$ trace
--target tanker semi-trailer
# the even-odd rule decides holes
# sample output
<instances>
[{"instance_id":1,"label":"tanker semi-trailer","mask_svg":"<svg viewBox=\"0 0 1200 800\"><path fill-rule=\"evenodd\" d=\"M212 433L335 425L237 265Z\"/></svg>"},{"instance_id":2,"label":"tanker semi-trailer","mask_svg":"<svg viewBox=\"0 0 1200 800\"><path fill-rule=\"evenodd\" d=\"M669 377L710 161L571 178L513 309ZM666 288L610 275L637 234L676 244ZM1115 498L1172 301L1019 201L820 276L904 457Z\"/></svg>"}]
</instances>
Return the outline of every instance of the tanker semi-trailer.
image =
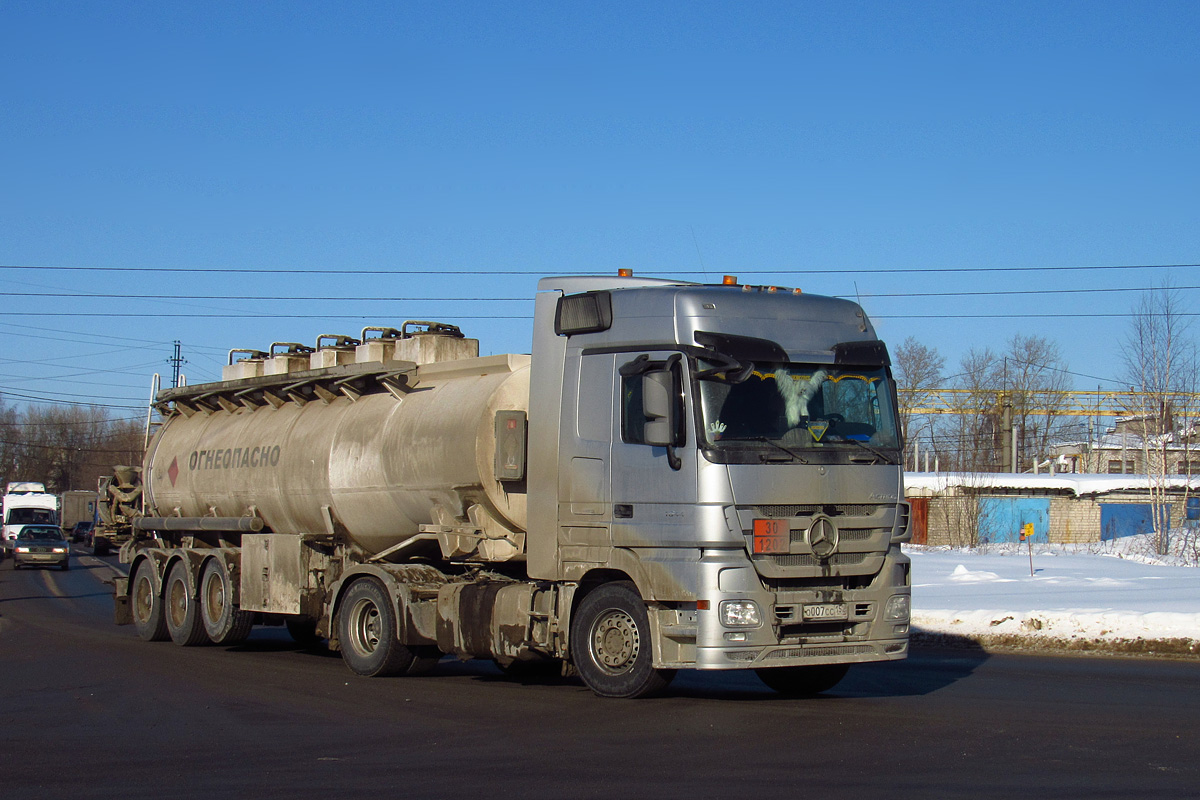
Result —
<instances>
[{"instance_id":1,"label":"tanker semi-trailer","mask_svg":"<svg viewBox=\"0 0 1200 800\"><path fill-rule=\"evenodd\" d=\"M425 321L318 339L315 347L279 342L266 351L233 350L222 381L163 390L155 400L162 419L142 464L143 515L131 515L132 538L120 548L131 577L117 582L117 616L148 640L228 644L244 639L256 621L284 621L298 638L322 636L359 676L410 674L430 670L443 655L492 659L504 670L573 669L598 696L638 697L663 689L678 669L754 669L767 685L785 694L810 694L831 688L854 663L903 659L907 654L910 599L909 561L899 546L908 537L895 392L886 349L857 303L772 287L699 284L622 276L543 278L536 295L532 355L478 356L478 345L453 326Z\"/></svg>"}]
</instances>

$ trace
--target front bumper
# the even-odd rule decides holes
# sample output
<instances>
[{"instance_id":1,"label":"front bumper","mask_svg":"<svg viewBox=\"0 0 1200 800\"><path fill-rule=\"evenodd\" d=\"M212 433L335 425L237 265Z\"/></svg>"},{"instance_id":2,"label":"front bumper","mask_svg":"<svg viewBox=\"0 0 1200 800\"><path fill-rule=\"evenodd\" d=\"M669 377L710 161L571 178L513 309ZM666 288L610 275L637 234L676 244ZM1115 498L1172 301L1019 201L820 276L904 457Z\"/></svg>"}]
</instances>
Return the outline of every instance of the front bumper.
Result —
<instances>
[{"instance_id":1,"label":"front bumper","mask_svg":"<svg viewBox=\"0 0 1200 800\"><path fill-rule=\"evenodd\" d=\"M13 550L12 553L14 560L14 565L19 566L60 566L69 563L70 553L20 553Z\"/></svg>"},{"instance_id":2,"label":"front bumper","mask_svg":"<svg viewBox=\"0 0 1200 800\"><path fill-rule=\"evenodd\" d=\"M685 608L662 608L658 614L662 661L655 666L723 670L900 660L907 657L910 619L907 610L900 616L888 616L892 598L901 598L901 609L910 601L909 560L896 545L882 557L883 564L868 585L845 589L834 581L824 586L794 586L774 591L767 589L744 553L708 551L701 560L699 577L704 589L696 611ZM721 603L731 601L742 603L752 601L758 608L759 624L733 625L722 619ZM833 610L841 612L836 618L812 618L809 612Z\"/></svg>"}]
</instances>

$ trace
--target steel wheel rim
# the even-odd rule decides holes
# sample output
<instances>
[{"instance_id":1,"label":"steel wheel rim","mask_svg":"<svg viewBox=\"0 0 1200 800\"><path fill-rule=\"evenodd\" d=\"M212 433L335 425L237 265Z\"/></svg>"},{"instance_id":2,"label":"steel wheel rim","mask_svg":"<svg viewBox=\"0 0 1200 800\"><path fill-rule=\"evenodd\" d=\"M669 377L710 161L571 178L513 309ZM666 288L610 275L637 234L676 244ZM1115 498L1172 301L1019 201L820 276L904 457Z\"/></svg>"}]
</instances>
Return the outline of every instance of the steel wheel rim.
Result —
<instances>
[{"instance_id":1,"label":"steel wheel rim","mask_svg":"<svg viewBox=\"0 0 1200 800\"><path fill-rule=\"evenodd\" d=\"M151 615L153 606L153 599L152 582L147 578L143 577L136 582L134 597L134 612L139 623L146 623L149 619Z\"/></svg>"},{"instance_id":2,"label":"steel wheel rim","mask_svg":"<svg viewBox=\"0 0 1200 800\"><path fill-rule=\"evenodd\" d=\"M349 632L351 643L355 650L365 655L372 655L380 645L382 624L380 611L376 604L370 600L365 598L357 601L351 611Z\"/></svg>"},{"instance_id":3,"label":"steel wheel rim","mask_svg":"<svg viewBox=\"0 0 1200 800\"><path fill-rule=\"evenodd\" d=\"M168 613L172 624L177 628L182 628L186 613L187 605L186 588L183 581L175 580L170 583L168 594Z\"/></svg>"},{"instance_id":4,"label":"steel wheel rim","mask_svg":"<svg viewBox=\"0 0 1200 800\"><path fill-rule=\"evenodd\" d=\"M225 591L224 582L215 570L208 572L205 579L203 595L205 612L209 620L215 622L221 619L225 606Z\"/></svg>"},{"instance_id":5,"label":"steel wheel rim","mask_svg":"<svg viewBox=\"0 0 1200 800\"><path fill-rule=\"evenodd\" d=\"M636 622L631 615L620 609L610 609L602 614L597 620L592 629L591 644L592 657L597 666L606 672L613 675L621 674L630 670L637 659L640 649L640 634Z\"/></svg>"}]
</instances>

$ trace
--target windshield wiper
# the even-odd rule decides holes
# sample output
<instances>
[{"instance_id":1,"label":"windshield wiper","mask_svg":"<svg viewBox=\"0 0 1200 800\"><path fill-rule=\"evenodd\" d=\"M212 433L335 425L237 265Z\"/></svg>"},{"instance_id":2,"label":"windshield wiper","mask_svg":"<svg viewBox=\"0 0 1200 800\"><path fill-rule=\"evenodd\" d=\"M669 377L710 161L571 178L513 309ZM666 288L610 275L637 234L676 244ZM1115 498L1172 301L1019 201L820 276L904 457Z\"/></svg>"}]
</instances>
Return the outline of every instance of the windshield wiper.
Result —
<instances>
[{"instance_id":1,"label":"windshield wiper","mask_svg":"<svg viewBox=\"0 0 1200 800\"><path fill-rule=\"evenodd\" d=\"M746 440L766 443L787 454L790 458L798 461L803 464L809 464L810 462L798 453L765 436L750 437Z\"/></svg>"},{"instance_id":2,"label":"windshield wiper","mask_svg":"<svg viewBox=\"0 0 1200 800\"><path fill-rule=\"evenodd\" d=\"M853 438L843 437L842 441L848 441L869 452L881 459L887 464L895 466L898 462L891 459L888 455L872 446Z\"/></svg>"}]
</instances>

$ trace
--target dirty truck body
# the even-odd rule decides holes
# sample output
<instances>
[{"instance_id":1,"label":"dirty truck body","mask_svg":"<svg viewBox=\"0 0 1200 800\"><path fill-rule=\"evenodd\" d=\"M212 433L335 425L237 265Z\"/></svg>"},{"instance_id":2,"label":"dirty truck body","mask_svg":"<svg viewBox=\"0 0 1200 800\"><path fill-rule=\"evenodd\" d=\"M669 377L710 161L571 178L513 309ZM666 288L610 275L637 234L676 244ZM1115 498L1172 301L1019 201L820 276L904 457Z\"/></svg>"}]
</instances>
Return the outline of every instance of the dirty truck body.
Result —
<instances>
[{"instance_id":1,"label":"dirty truck body","mask_svg":"<svg viewBox=\"0 0 1200 800\"><path fill-rule=\"evenodd\" d=\"M411 674L430 669L443 654L493 659L505 671L571 667L601 696L634 697L662 689L677 669L755 669L767 684L786 693L819 692L837 682L848 664L905 658L909 623L909 563L898 546L908 535L893 388L884 347L855 303L757 287L713 286L637 278L568 277L539 282L532 355L477 356L479 343L437 323L405 323L404 330L368 329L360 339L321 337L317 349L291 345L230 364L222 382L165 390L156 400L164 418L144 461L145 512L121 552L132 577L118 588L118 619L136 623L140 636L185 644L236 642L259 620L283 620L297 637L324 636L358 675Z\"/></svg>"}]
</instances>

